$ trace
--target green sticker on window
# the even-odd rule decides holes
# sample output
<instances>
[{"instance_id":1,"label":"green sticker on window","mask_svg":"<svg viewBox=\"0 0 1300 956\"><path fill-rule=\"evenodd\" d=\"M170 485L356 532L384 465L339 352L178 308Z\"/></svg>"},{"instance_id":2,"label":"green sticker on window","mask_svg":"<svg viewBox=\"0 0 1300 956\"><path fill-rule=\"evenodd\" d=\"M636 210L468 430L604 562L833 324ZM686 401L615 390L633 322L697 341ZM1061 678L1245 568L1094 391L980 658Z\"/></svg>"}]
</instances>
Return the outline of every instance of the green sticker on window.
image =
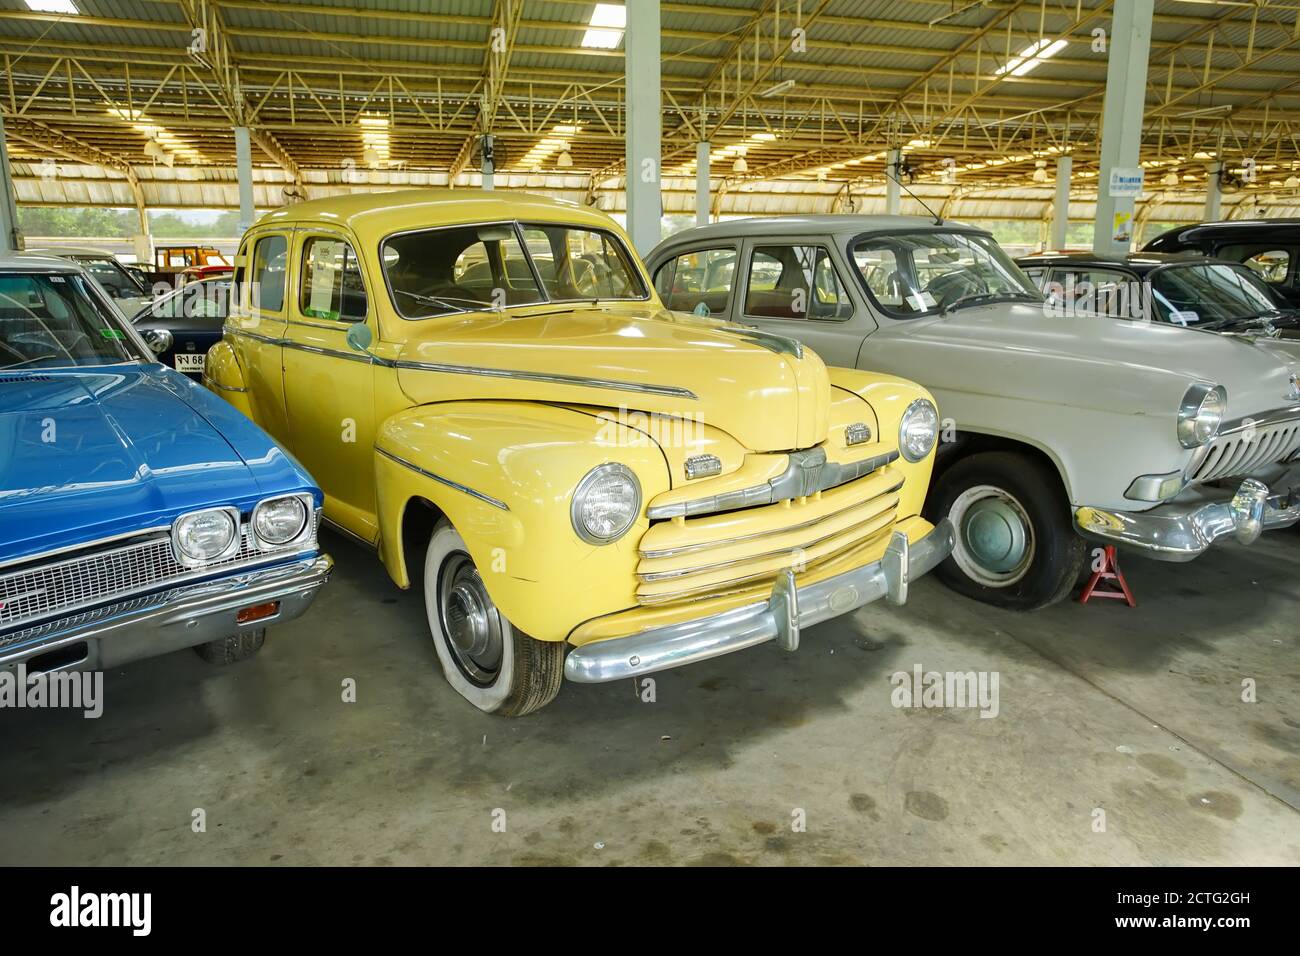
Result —
<instances>
[{"instance_id":1,"label":"green sticker on window","mask_svg":"<svg viewBox=\"0 0 1300 956\"><path fill-rule=\"evenodd\" d=\"M113 340L121 340L125 339L125 334L120 330L112 328L100 328L100 333L103 338Z\"/></svg>"}]
</instances>

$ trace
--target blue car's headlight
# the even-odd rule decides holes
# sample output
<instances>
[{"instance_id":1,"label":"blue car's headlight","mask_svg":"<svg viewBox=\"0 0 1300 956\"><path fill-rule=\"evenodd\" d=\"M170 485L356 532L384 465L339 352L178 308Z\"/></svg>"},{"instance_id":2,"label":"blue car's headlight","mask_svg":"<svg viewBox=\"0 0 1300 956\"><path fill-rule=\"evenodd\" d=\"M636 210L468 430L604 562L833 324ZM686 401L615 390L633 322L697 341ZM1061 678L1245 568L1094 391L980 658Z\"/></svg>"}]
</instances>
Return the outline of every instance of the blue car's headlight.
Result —
<instances>
[{"instance_id":1,"label":"blue car's headlight","mask_svg":"<svg viewBox=\"0 0 1300 956\"><path fill-rule=\"evenodd\" d=\"M310 513L310 503L303 496L293 495L266 499L259 503L254 510L252 518L252 529L257 542L263 547L280 547L296 540L307 530Z\"/></svg>"},{"instance_id":2,"label":"blue car's headlight","mask_svg":"<svg viewBox=\"0 0 1300 956\"><path fill-rule=\"evenodd\" d=\"M192 512L181 516L174 522L172 530L173 549L178 560L184 565L195 566L206 564L229 556L238 550L239 540L240 514L236 509L223 507Z\"/></svg>"}]
</instances>

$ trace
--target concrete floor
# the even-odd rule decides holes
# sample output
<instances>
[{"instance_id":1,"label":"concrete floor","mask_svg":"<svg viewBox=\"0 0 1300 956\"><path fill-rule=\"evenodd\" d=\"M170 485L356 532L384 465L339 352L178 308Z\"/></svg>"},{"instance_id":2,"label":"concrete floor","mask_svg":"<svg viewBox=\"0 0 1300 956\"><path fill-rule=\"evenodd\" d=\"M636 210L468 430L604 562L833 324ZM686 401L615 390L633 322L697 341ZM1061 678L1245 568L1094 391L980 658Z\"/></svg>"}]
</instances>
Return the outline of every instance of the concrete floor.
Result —
<instances>
[{"instance_id":1,"label":"concrete floor","mask_svg":"<svg viewBox=\"0 0 1300 956\"><path fill-rule=\"evenodd\" d=\"M809 631L795 656L768 646L658 676L656 703L642 703L631 683L566 689L541 713L515 722L481 715L455 696L437 672L419 594L395 590L372 555L335 536L325 542L338 561L337 575L307 618L275 629L259 659L227 669L211 668L187 650L107 675L105 716L94 722L68 712L0 711L0 863L41 864L1300 864L1300 533L1289 531L1245 549L1229 545L1188 566L1125 562L1141 606L1067 603L1029 616L1005 613L959 598L931 579L918 584L906 609L878 605ZM982 720L974 710L894 709L888 676L919 664L926 670L999 672L1000 715ZM1258 703L1240 701L1242 678L1256 680ZM341 702L341 681L356 679L358 702ZM206 811L207 833L191 832L193 809ZM806 815L806 832L791 831L796 808ZM504 811L506 832L493 832L494 811ZM1105 810L1105 832L1094 832L1095 809Z\"/></svg>"}]
</instances>

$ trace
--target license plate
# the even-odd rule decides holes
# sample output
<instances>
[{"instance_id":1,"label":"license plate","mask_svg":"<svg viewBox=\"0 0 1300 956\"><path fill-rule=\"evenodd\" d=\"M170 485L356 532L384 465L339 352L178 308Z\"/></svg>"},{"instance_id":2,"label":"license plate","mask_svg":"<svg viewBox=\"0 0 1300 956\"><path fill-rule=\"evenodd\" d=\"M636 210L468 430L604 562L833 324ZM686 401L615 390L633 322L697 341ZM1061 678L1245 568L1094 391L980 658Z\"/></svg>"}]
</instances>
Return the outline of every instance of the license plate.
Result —
<instances>
[{"instance_id":1,"label":"license plate","mask_svg":"<svg viewBox=\"0 0 1300 956\"><path fill-rule=\"evenodd\" d=\"M200 373L204 371L205 363L205 353L175 353L175 367L178 371L185 372L196 372Z\"/></svg>"}]
</instances>

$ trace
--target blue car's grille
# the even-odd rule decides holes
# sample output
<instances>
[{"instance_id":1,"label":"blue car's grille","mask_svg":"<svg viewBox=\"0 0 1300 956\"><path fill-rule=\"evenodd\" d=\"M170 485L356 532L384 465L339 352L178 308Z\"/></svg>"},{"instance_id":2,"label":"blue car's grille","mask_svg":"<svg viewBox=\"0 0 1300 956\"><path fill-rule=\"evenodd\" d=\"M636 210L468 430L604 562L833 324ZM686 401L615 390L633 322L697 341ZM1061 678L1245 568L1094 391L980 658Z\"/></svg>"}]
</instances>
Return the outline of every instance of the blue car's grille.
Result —
<instances>
[{"instance_id":1,"label":"blue car's grille","mask_svg":"<svg viewBox=\"0 0 1300 956\"><path fill-rule=\"evenodd\" d=\"M174 556L170 536L166 532L135 539L98 551L0 575L0 651L14 642L31 625L47 618L66 615L107 602L152 591L180 582L202 578L232 568L262 563L316 546L313 539L269 552L258 548L246 523L241 532L241 548L228 558L197 568L183 566Z\"/></svg>"}]
</instances>

